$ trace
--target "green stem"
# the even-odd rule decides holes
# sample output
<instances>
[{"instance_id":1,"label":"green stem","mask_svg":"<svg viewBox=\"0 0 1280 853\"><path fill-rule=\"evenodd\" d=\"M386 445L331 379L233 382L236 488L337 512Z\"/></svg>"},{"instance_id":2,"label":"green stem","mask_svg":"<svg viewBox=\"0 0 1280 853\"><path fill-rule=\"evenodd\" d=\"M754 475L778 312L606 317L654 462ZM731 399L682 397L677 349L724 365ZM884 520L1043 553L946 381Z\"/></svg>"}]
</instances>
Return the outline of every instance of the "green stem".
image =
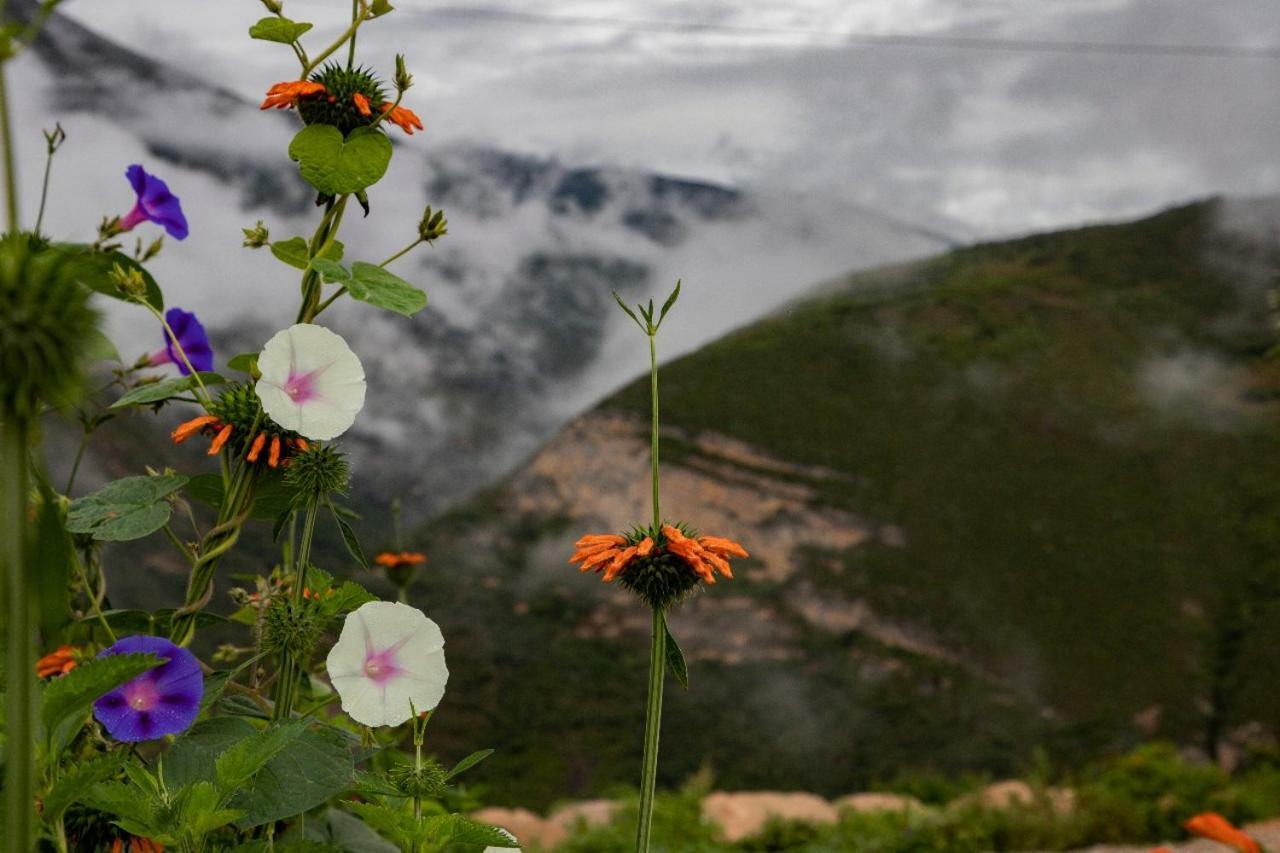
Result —
<instances>
[{"instance_id":1,"label":"green stem","mask_svg":"<svg viewBox=\"0 0 1280 853\"><path fill-rule=\"evenodd\" d=\"M349 45L347 65L348 70L352 70L354 67L357 31L353 30L351 34ZM359 16L359 0L352 0L352 9L351 20L354 27Z\"/></svg>"},{"instance_id":2,"label":"green stem","mask_svg":"<svg viewBox=\"0 0 1280 853\"><path fill-rule=\"evenodd\" d=\"M204 385L199 373L195 369L184 350L178 337L174 332L164 314L145 300L141 302L161 323L165 332L191 377L193 377L200 392L199 396L202 405L207 409L211 401L211 396Z\"/></svg>"},{"instance_id":3,"label":"green stem","mask_svg":"<svg viewBox=\"0 0 1280 853\"><path fill-rule=\"evenodd\" d=\"M652 618L651 647L645 734L636 847L637 853L648 853L650 843L651 827L654 805L665 670L666 635L663 611L653 607Z\"/></svg>"},{"instance_id":4,"label":"green stem","mask_svg":"<svg viewBox=\"0 0 1280 853\"><path fill-rule=\"evenodd\" d=\"M25 528L28 467L26 426L23 422L11 420L0 424L0 530L0 561L6 605L6 747L4 782L5 850L11 853L27 853L32 849L34 808L33 780L34 766L34 735L32 709L34 673L33 650L35 645L30 598L24 571L23 551Z\"/></svg>"},{"instance_id":5,"label":"green stem","mask_svg":"<svg viewBox=\"0 0 1280 853\"><path fill-rule=\"evenodd\" d=\"M72 555L82 584L86 595L90 600L95 617L99 620L112 645L117 641L117 637L106 619L101 607L101 600L96 592L91 588L91 584L83 562L77 553L73 551Z\"/></svg>"},{"instance_id":6,"label":"green stem","mask_svg":"<svg viewBox=\"0 0 1280 853\"><path fill-rule=\"evenodd\" d=\"M314 234L309 246L309 259L323 256L336 238L349 196L343 194L326 211ZM309 267L304 274L302 286L302 301L296 322L301 323L309 323L336 298L337 294L321 305L320 296L322 286L320 274ZM346 292L343 287L338 293Z\"/></svg>"},{"instance_id":7,"label":"green stem","mask_svg":"<svg viewBox=\"0 0 1280 853\"><path fill-rule=\"evenodd\" d=\"M272 718L279 720L290 718L295 704L303 668L307 662L296 658L288 650L280 654L279 672ZM299 606L303 603L309 557L319 509L319 500L314 499L309 502L304 518L302 534L293 563L295 567L291 597L294 604Z\"/></svg>"},{"instance_id":8,"label":"green stem","mask_svg":"<svg viewBox=\"0 0 1280 853\"><path fill-rule=\"evenodd\" d=\"M364 21L367 15L367 10L358 9L357 15L346 31L328 47L310 61L304 69L300 79L306 79L310 73L326 59L344 45L350 39L354 38L359 27ZM360 0L356 0L358 7L364 5Z\"/></svg>"},{"instance_id":9,"label":"green stem","mask_svg":"<svg viewBox=\"0 0 1280 853\"><path fill-rule=\"evenodd\" d=\"M384 268L388 265L406 254L425 241L420 236L419 238L391 256L379 264L379 267Z\"/></svg>"},{"instance_id":10,"label":"green stem","mask_svg":"<svg viewBox=\"0 0 1280 853\"><path fill-rule=\"evenodd\" d=\"M50 144L47 155L43 178L39 209L34 231L36 235L40 235L46 207L53 159L56 149Z\"/></svg>"},{"instance_id":11,"label":"green stem","mask_svg":"<svg viewBox=\"0 0 1280 853\"><path fill-rule=\"evenodd\" d=\"M14 233L20 228L18 209L18 190L13 141L4 63L0 61L0 145L3 149L5 188L5 198L7 229Z\"/></svg>"},{"instance_id":12,"label":"green stem","mask_svg":"<svg viewBox=\"0 0 1280 853\"><path fill-rule=\"evenodd\" d=\"M77 451L64 493L70 498L70 495L91 436L91 432L87 429L85 429Z\"/></svg>"},{"instance_id":13,"label":"green stem","mask_svg":"<svg viewBox=\"0 0 1280 853\"><path fill-rule=\"evenodd\" d=\"M656 355L656 329L649 331L649 343L651 366L651 465L653 530L656 534L661 522L659 503L659 406L658 375Z\"/></svg>"}]
</instances>

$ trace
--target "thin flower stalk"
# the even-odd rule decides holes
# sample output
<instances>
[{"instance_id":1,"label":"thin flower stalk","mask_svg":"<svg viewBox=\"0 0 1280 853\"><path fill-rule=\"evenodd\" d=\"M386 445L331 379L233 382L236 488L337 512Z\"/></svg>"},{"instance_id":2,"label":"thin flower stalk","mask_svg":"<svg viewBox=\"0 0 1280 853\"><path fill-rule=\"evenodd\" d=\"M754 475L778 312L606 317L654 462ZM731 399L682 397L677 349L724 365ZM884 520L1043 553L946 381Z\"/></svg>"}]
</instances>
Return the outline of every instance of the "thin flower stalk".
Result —
<instances>
[{"instance_id":1,"label":"thin flower stalk","mask_svg":"<svg viewBox=\"0 0 1280 853\"><path fill-rule=\"evenodd\" d=\"M34 638L29 587L25 582L23 550L28 473L27 466L27 430L21 419L8 415L0 415L8 420L0 423L0 566L6 603L6 654L5 729L10 748L6 750L4 788L5 850L11 853L26 853L30 848L34 820L33 801L34 754L30 745L35 742L32 715Z\"/></svg>"}]
</instances>

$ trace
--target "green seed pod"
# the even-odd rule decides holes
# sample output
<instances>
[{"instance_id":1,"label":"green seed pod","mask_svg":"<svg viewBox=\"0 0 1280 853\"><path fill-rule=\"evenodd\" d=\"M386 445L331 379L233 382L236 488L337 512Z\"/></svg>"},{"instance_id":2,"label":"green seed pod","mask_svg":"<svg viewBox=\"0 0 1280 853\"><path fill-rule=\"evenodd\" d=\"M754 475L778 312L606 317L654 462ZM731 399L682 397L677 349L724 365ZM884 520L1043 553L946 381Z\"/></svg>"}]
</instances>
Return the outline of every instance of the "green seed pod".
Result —
<instances>
[{"instance_id":1,"label":"green seed pod","mask_svg":"<svg viewBox=\"0 0 1280 853\"><path fill-rule=\"evenodd\" d=\"M285 481L296 493L300 501L307 502L332 494L345 494L349 483L349 467L343 455L330 446L312 448L293 457L285 476Z\"/></svg>"},{"instance_id":2,"label":"green seed pod","mask_svg":"<svg viewBox=\"0 0 1280 853\"><path fill-rule=\"evenodd\" d=\"M309 602L296 603L282 596L274 599L266 611L263 625L262 644L263 649L276 654L289 653L296 661L304 661L308 659L319 641L323 628L317 609Z\"/></svg>"},{"instance_id":3,"label":"green seed pod","mask_svg":"<svg viewBox=\"0 0 1280 853\"><path fill-rule=\"evenodd\" d=\"M362 67L350 70L332 61L311 75L311 81L324 85L326 92L318 96L299 98L298 112L306 124L327 124L337 127L344 135L356 128L370 125L381 113L381 106L387 101L381 81L368 69ZM357 100L357 95L364 100L364 106L370 111L366 115Z\"/></svg>"},{"instance_id":4,"label":"green seed pod","mask_svg":"<svg viewBox=\"0 0 1280 853\"><path fill-rule=\"evenodd\" d=\"M35 417L42 401L59 406L74 400L81 387L84 356L96 330L98 316L89 303L90 292L81 282L92 273L82 254L49 246L29 233L11 233L0 236L0 415L27 420Z\"/></svg>"}]
</instances>

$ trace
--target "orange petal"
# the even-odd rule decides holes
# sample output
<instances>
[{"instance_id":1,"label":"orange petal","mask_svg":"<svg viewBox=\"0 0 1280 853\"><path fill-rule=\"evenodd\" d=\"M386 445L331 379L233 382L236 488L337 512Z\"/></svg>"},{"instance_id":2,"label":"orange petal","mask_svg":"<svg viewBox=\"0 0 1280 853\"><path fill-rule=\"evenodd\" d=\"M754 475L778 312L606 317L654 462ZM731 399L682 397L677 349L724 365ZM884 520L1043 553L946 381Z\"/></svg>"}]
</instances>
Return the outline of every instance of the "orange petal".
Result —
<instances>
[{"instance_id":1,"label":"orange petal","mask_svg":"<svg viewBox=\"0 0 1280 853\"><path fill-rule=\"evenodd\" d=\"M310 448L308 441L299 435L292 440L295 447L301 452L308 452Z\"/></svg>"},{"instance_id":2,"label":"orange petal","mask_svg":"<svg viewBox=\"0 0 1280 853\"><path fill-rule=\"evenodd\" d=\"M626 541L622 536L612 534L583 535L575 544L576 547L581 548L597 544L623 545Z\"/></svg>"},{"instance_id":3,"label":"orange petal","mask_svg":"<svg viewBox=\"0 0 1280 853\"><path fill-rule=\"evenodd\" d=\"M212 456L218 454L226 443L230 438L233 432L233 426L229 424L223 426L214 438L208 451L208 455Z\"/></svg>"},{"instance_id":4,"label":"orange petal","mask_svg":"<svg viewBox=\"0 0 1280 853\"><path fill-rule=\"evenodd\" d=\"M1184 823L1184 827L1193 834L1210 839L1234 848L1242 853L1261 853L1261 848L1251 837L1235 827L1221 815L1213 812L1206 812L1192 817Z\"/></svg>"},{"instance_id":5,"label":"orange petal","mask_svg":"<svg viewBox=\"0 0 1280 853\"><path fill-rule=\"evenodd\" d=\"M218 423L218 417L211 415L203 415L192 419L178 426L171 434L172 441L176 444L180 444L206 427Z\"/></svg>"},{"instance_id":6,"label":"orange petal","mask_svg":"<svg viewBox=\"0 0 1280 853\"><path fill-rule=\"evenodd\" d=\"M685 540L686 538L683 533L676 528L670 525L664 525L660 528L662 533L669 541L678 542Z\"/></svg>"},{"instance_id":7,"label":"orange petal","mask_svg":"<svg viewBox=\"0 0 1280 853\"><path fill-rule=\"evenodd\" d=\"M361 115L368 117L372 114L369 101L362 93L355 92L352 97L354 104Z\"/></svg>"},{"instance_id":8,"label":"orange petal","mask_svg":"<svg viewBox=\"0 0 1280 853\"><path fill-rule=\"evenodd\" d=\"M255 438L245 459L252 463L257 462L260 454L266 442L266 433L259 433Z\"/></svg>"},{"instance_id":9,"label":"orange petal","mask_svg":"<svg viewBox=\"0 0 1280 853\"><path fill-rule=\"evenodd\" d=\"M426 562L426 556L419 552L412 552L402 551L399 556L402 563L410 565L417 565Z\"/></svg>"},{"instance_id":10,"label":"orange petal","mask_svg":"<svg viewBox=\"0 0 1280 853\"><path fill-rule=\"evenodd\" d=\"M413 111L406 108L389 104L384 104L379 108L387 115L387 119L396 124L409 135L413 135L414 129L423 130L424 126L419 118Z\"/></svg>"},{"instance_id":11,"label":"orange petal","mask_svg":"<svg viewBox=\"0 0 1280 853\"><path fill-rule=\"evenodd\" d=\"M386 552L382 552L377 555L375 562L380 565L390 568L396 568L400 563L400 558L397 554Z\"/></svg>"},{"instance_id":12,"label":"orange petal","mask_svg":"<svg viewBox=\"0 0 1280 853\"><path fill-rule=\"evenodd\" d=\"M616 548L612 548L592 556L583 561L580 567L580 572L585 572L595 568L598 570L617 556L620 552Z\"/></svg>"},{"instance_id":13,"label":"orange petal","mask_svg":"<svg viewBox=\"0 0 1280 853\"><path fill-rule=\"evenodd\" d=\"M271 440L268 461L268 465L272 468L278 467L281 449L281 442L279 436L273 436Z\"/></svg>"},{"instance_id":14,"label":"orange petal","mask_svg":"<svg viewBox=\"0 0 1280 853\"><path fill-rule=\"evenodd\" d=\"M636 554L640 557L646 557L652 552L654 545L653 539L647 536L638 543Z\"/></svg>"},{"instance_id":15,"label":"orange petal","mask_svg":"<svg viewBox=\"0 0 1280 853\"><path fill-rule=\"evenodd\" d=\"M618 546L613 544L601 544L593 546L585 547L578 550L571 556L568 562L571 564L577 563L586 558L608 551L616 550Z\"/></svg>"},{"instance_id":16,"label":"orange petal","mask_svg":"<svg viewBox=\"0 0 1280 853\"><path fill-rule=\"evenodd\" d=\"M606 569L603 578L604 582L611 582L633 559L637 551L637 546L631 546L619 552Z\"/></svg>"},{"instance_id":17,"label":"orange petal","mask_svg":"<svg viewBox=\"0 0 1280 853\"><path fill-rule=\"evenodd\" d=\"M720 553L723 555L744 558L749 556L748 552L738 543L728 539L720 537L700 537L699 542L705 548Z\"/></svg>"}]
</instances>

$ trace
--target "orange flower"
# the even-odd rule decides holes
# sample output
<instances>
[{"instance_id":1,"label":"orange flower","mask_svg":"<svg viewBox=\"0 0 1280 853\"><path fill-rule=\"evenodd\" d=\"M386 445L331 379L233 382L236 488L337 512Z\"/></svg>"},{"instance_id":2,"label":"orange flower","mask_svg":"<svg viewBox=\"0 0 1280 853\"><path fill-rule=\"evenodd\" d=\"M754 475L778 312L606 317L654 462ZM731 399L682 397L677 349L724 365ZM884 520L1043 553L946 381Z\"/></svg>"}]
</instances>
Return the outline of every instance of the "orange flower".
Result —
<instances>
[{"instance_id":1,"label":"orange flower","mask_svg":"<svg viewBox=\"0 0 1280 853\"><path fill-rule=\"evenodd\" d=\"M321 593L317 592L313 592L310 588L304 587L303 592L304 599L312 599L319 600L322 598L328 598L333 596L335 591L334 589L330 588Z\"/></svg>"},{"instance_id":2,"label":"orange flower","mask_svg":"<svg viewBox=\"0 0 1280 853\"><path fill-rule=\"evenodd\" d=\"M77 664L75 656L76 652L75 646L63 645L56 650L40 658L36 664L36 673L39 678L47 678L64 675L74 669Z\"/></svg>"},{"instance_id":3,"label":"orange flower","mask_svg":"<svg viewBox=\"0 0 1280 853\"><path fill-rule=\"evenodd\" d=\"M285 109L295 106L298 99L325 93L327 90L323 84L309 81L287 81L273 85L268 91L267 95L260 108L264 110L271 108Z\"/></svg>"},{"instance_id":4,"label":"orange flower","mask_svg":"<svg viewBox=\"0 0 1280 853\"><path fill-rule=\"evenodd\" d=\"M1220 843L1233 848L1242 853L1261 853L1261 848L1255 840L1234 826L1221 815L1213 812L1207 812L1190 817L1183 825L1191 833Z\"/></svg>"},{"instance_id":5,"label":"orange flower","mask_svg":"<svg viewBox=\"0 0 1280 853\"><path fill-rule=\"evenodd\" d=\"M369 99L360 92L355 92L352 96L353 101L360 114L367 117L372 115Z\"/></svg>"},{"instance_id":6,"label":"orange flower","mask_svg":"<svg viewBox=\"0 0 1280 853\"><path fill-rule=\"evenodd\" d=\"M663 549L679 558L695 572L701 580L709 584L716 583L716 571L728 579L733 577L728 557L747 557L747 552L738 543L719 537L689 538L673 525L662 525L661 532L666 544L659 546L650 535L633 543L621 535L586 535L575 543L577 549L569 560L569 564L578 564L581 572L592 571L603 572L603 581L609 582L615 579L637 559L649 557L657 550Z\"/></svg>"},{"instance_id":7,"label":"orange flower","mask_svg":"<svg viewBox=\"0 0 1280 853\"><path fill-rule=\"evenodd\" d=\"M374 562L391 570L419 565L426 561L426 556L418 552L402 551L398 553L390 552L382 552L377 555Z\"/></svg>"},{"instance_id":8,"label":"orange flower","mask_svg":"<svg viewBox=\"0 0 1280 853\"><path fill-rule=\"evenodd\" d=\"M215 415L201 415L178 426L170 435L174 444L180 444L197 434L212 435L213 439L208 450L208 456L218 455L233 438L236 430L233 424L224 423ZM271 435L268 446L268 433L258 433L247 445L245 459L252 464L258 462L264 448L269 446L267 464L270 468L276 468L283 464L287 466L290 460L281 456L286 452L291 451L304 452L310 445L300 437L291 437L283 439L278 435Z\"/></svg>"},{"instance_id":9,"label":"orange flower","mask_svg":"<svg viewBox=\"0 0 1280 853\"><path fill-rule=\"evenodd\" d=\"M424 127L420 119L412 110L389 103L385 103L379 106L380 110L385 113L388 120L397 125L408 134L412 135L415 128L422 131Z\"/></svg>"}]
</instances>

